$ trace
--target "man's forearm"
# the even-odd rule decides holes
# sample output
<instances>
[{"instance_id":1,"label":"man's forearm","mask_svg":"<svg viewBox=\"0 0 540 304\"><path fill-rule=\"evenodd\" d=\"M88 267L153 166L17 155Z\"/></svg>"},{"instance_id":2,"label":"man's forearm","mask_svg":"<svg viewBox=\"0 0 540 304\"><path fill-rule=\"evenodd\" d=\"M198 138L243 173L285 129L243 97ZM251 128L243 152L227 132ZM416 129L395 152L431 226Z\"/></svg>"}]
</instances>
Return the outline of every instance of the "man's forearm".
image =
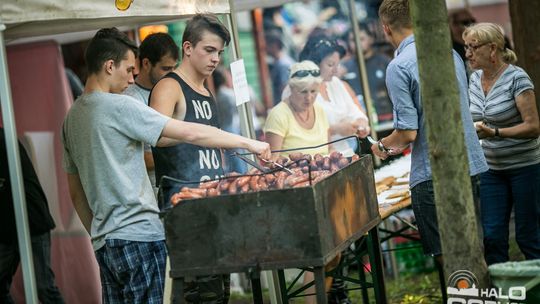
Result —
<instances>
[{"instance_id":1,"label":"man's forearm","mask_svg":"<svg viewBox=\"0 0 540 304\"><path fill-rule=\"evenodd\" d=\"M92 211L89 207L88 202L87 204L86 200L84 202L78 201L73 201L73 204L76 211L83 225L89 234L91 234L91 225L93 217Z\"/></svg>"},{"instance_id":2,"label":"man's forearm","mask_svg":"<svg viewBox=\"0 0 540 304\"><path fill-rule=\"evenodd\" d=\"M89 206L80 178L78 174L68 174L68 183L70 195L73 205L83 225L89 234L91 234L91 225L93 217L93 213Z\"/></svg>"},{"instance_id":3,"label":"man's forearm","mask_svg":"<svg viewBox=\"0 0 540 304\"><path fill-rule=\"evenodd\" d=\"M385 137L380 140L386 149L400 152L407 148L409 144L413 142L416 138L417 132L416 130L394 130L389 136Z\"/></svg>"}]
</instances>

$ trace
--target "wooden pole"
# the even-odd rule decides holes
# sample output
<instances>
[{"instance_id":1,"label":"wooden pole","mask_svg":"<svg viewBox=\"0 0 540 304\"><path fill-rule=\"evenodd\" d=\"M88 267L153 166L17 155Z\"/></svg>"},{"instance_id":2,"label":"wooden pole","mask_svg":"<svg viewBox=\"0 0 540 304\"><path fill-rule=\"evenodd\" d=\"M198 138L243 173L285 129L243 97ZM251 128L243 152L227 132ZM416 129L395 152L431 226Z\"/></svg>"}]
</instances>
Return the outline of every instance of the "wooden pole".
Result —
<instances>
[{"instance_id":1,"label":"wooden pole","mask_svg":"<svg viewBox=\"0 0 540 304\"><path fill-rule=\"evenodd\" d=\"M530 0L526 1L510 0L509 5L515 50L518 58L518 65L526 71L535 85L535 91L537 107L540 113L540 34L540 22L537 21L540 17L540 0Z\"/></svg>"},{"instance_id":2,"label":"wooden pole","mask_svg":"<svg viewBox=\"0 0 540 304\"><path fill-rule=\"evenodd\" d=\"M410 6L413 22L419 68L421 96L425 119L436 206L446 278L457 270L469 270L478 278L478 288L487 288L489 279L478 231L469 172L467 153L465 146L463 126L461 122L460 100L452 52L445 0L410 0Z\"/></svg>"}]
</instances>

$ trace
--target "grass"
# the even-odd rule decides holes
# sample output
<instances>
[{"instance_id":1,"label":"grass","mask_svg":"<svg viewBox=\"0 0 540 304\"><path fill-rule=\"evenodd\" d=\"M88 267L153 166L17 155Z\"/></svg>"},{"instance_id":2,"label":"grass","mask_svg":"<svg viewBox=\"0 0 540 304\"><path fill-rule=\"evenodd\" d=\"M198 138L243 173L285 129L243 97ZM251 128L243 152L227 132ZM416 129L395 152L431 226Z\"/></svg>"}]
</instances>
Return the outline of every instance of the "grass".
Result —
<instances>
[{"instance_id":1,"label":"grass","mask_svg":"<svg viewBox=\"0 0 540 304\"><path fill-rule=\"evenodd\" d=\"M428 273L422 273L401 275L396 279L385 276L386 293L387 299L389 304L433 304L442 302L439 279L436 270ZM510 260L515 261L525 260L517 245L514 238L511 238L509 252ZM234 304L243 304L254 303L250 293L246 293L245 295L235 294L232 295L229 303ZM353 304L363 303L360 290L349 291L349 296ZM370 304L375 303L374 293L372 289L368 291ZM268 291L263 290L264 303L270 303ZM304 304L304 299L294 299L289 302L292 304ZM353 271L350 277L358 277ZM371 279L368 274L367 280L370 281Z\"/></svg>"},{"instance_id":2,"label":"grass","mask_svg":"<svg viewBox=\"0 0 540 304\"><path fill-rule=\"evenodd\" d=\"M401 303L406 304L419 303L424 304L437 303L441 303L441 297L437 272L431 272L431 273L404 275L395 280L387 278L385 281L386 285L386 292L388 303ZM253 303L251 294L247 293L245 295L235 294L232 295L229 303L234 304L242 304ZM360 290L354 290L349 292L349 296L353 304L362 303L362 299ZM374 294L371 288L368 293L369 294L370 304L375 302ZM290 300L291 304L296 304L305 303L302 298ZM265 303L270 303L267 289L263 294ZM349 287L353 286L349 282ZM353 277L356 275L351 273ZM369 275L367 280L370 280Z\"/></svg>"}]
</instances>

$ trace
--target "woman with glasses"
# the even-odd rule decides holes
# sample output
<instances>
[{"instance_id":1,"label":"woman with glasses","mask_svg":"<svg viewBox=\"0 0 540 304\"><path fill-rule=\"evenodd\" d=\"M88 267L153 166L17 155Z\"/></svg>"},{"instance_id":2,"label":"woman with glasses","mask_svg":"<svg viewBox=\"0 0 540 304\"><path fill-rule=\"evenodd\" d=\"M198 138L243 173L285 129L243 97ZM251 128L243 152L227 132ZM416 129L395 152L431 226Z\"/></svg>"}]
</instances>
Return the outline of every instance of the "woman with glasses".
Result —
<instances>
[{"instance_id":1,"label":"woman with glasses","mask_svg":"<svg viewBox=\"0 0 540 304\"><path fill-rule=\"evenodd\" d=\"M463 34L467 59L471 68L476 70L470 77L469 93L471 113L490 169L481 175L480 197L486 262L490 264L508 261L508 240L510 215L513 207L514 211L516 240L522 252L527 259L540 259L540 190L540 122L535 100L534 88L531 80L524 70L514 65L516 58L515 53L504 46L504 36L502 28L498 25L490 23L479 23L466 29Z\"/></svg>"},{"instance_id":2,"label":"woman with glasses","mask_svg":"<svg viewBox=\"0 0 540 304\"><path fill-rule=\"evenodd\" d=\"M330 126L330 140L334 140L353 135L361 137L366 137L370 131L368 120L360 105L352 88L346 83L337 77L340 61L345 53L345 49L334 41L329 39L324 36L314 36L309 39L304 48L300 54L300 60L311 60L319 66L321 74L322 82L320 86L320 92L317 98L317 103L323 107L327 115ZM356 147L356 140L338 142L333 145L334 149L340 152L346 156L352 156Z\"/></svg>"},{"instance_id":3,"label":"woman with glasses","mask_svg":"<svg viewBox=\"0 0 540 304\"><path fill-rule=\"evenodd\" d=\"M266 140L270 145L271 150L278 150L321 145L328 142L329 134L329 126L326 114L321 106L315 103L316 96L318 95L321 81L319 68L316 64L310 61L302 61L291 66L290 76L288 83L290 90L290 95L284 99L269 112L264 129ZM310 154L315 154L319 153L325 155L329 153L327 145L318 148L301 151Z\"/></svg>"}]
</instances>

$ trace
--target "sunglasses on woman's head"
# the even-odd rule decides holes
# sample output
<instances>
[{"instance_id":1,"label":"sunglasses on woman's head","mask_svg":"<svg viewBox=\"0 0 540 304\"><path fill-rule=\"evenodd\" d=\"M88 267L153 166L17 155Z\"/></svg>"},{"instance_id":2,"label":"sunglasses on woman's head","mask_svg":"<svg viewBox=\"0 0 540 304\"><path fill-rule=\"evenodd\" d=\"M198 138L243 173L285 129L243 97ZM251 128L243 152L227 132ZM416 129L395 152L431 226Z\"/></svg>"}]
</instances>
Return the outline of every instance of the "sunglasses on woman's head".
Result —
<instances>
[{"instance_id":1,"label":"sunglasses on woman's head","mask_svg":"<svg viewBox=\"0 0 540 304\"><path fill-rule=\"evenodd\" d=\"M306 77L309 75L313 75L311 76L316 77L320 76L320 70L299 70L297 71L291 75L291 78L295 78L296 77L301 78Z\"/></svg>"},{"instance_id":2,"label":"sunglasses on woman's head","mask_svg":"<svg viewBox=\"0 0 540 304\"><path fill-rule=\"evenodd\" d=\"M316 48L324 44L325 45L329 47L333 47L333 42L330 41L325 39L322 39L320 40L316 43L314 47Z\"/></svg>"}]
</instances>

